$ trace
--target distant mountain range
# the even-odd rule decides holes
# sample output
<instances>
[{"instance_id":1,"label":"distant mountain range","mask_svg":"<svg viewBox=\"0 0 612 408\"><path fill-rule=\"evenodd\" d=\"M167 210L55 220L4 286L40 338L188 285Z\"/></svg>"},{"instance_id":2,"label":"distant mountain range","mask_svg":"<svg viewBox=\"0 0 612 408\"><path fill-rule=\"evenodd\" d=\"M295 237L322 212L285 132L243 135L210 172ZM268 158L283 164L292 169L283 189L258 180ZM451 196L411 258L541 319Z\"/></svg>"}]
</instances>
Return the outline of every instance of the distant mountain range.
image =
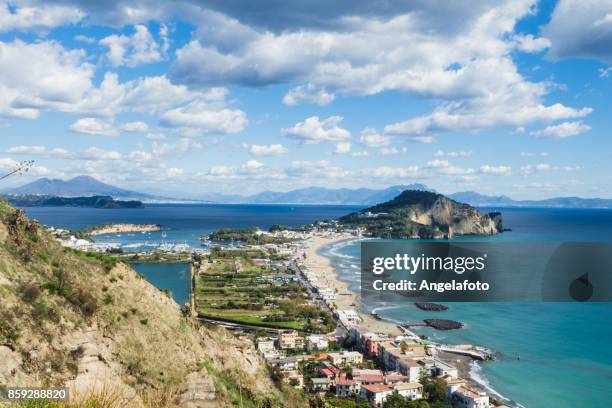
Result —
<instances>
[{"instance_id":1,"label":"distant mountain range","mask_svg":"<svg viewBox=\"0 0 612 408\"><path fill-rule=\"evenodd\" d=\"M374 204L390 200L406 190L434 191L421 184L411 184L409 185L399 185L393 186L380 190L364 188L356 189L333 189L318 187L313 187L293 190L288 192L278 192L266 191L250 196L241 198L242 202L257 204L312 204L367 205Z\"/></svg>"},{"instance_id":2,"label":"distant mountain range","mask_svg":"<svg viewBox=\"0 0 612 408\"><path fill-rule=\"evenodd\" d=\"M341 205L362 205L367 206L389 201L406 190L413 190L434 192L436 191L422 184L395 185L382 189L361 188L357 189L334 189L318 187L303 188L284 192L265 191L257 194L246 196L235 194L205 193L190 199L175 199L147 194L121 188L104 183L90 176L80 176L67 180L42 178L23 186L4 190L2 194L19 195L35 195L73 197L78 197L102 195L122 199L140 200L146 202L189 202L242 204L318 204ZM568 197L560 197L541 200L515 200L504 195L490 196L471 191L466 191L447 195L453 200L479 207L536 207L559 208L612 208L612 199Z\"/></svg>"},{"instance_id":3,"label":"distant mountain range","mask_svg":"<svg viewBox=\"0 0 612 408\"><path fill-rule=\"evenodd\" d=\"M20 187L7 189L3 191L4 194L15 195L31 195L50 196L73 197L98 196L111 196L115 198L153 198L154 196L120 188L102 182L92 177L83 175L66 180L57 179L41 178Z\"/></svg>"},{"instance_id":4,"label":"distant mountain range","mask_svg":"<svg viewBox=\"0 0 612 408\"><path fill-rule=\"evenodd\" d=\"M569 197L558 197L540 200L514 200L509 197L503 195L497 196L488 196L471 191L466 192L458 192L447 196L456 201L465 203L479 207L530 207L553 208L612 208L612 199L591 198Z\"/></svg>"}]
</instances>

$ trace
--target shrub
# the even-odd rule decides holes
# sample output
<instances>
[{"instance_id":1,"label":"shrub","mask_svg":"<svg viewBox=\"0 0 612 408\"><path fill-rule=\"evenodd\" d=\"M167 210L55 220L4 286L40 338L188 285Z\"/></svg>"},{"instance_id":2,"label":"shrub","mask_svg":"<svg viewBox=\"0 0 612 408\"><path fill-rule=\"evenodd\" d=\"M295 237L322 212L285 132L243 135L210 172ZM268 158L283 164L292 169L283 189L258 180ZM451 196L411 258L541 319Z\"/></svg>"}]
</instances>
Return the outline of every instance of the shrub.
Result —
<instances>
[{"instance_id":1,"label":"shrub","mask_svg":"<svg viewBox=\"0 0 612 408\"><path fill-rule=\"evenodd\" d=\"M43 299L33 305L32 314L33 318L37 321L41 322L47 320L53 321L54 322L58 322L60 317L58 311L52 305L47 302L47 300Z\"/></svg>"},{"instance_id":2,"label":"shrub","mask_svg":"<svg viewBox=\"0 0 612 408\"><path fill-rule=\"evenodd\" d=\"M76 306L79 308L82 313L86 316L91 316L97 311L98 307L97 302L95 298L91 293L87 292L80 288L73 292L73 293L69 300Z\"/></svg>"},{"instance_id":3,"label":"shrub","mask_svg":"<svg viewBox=\"0 0 612 408\"><path fill-rule=\"evenodd\" d=\"M42 251L38 253L38 257L44 262L47 263L49 263L50 259L48 254L46 252Z\"/></svg>"},{"instance_id":4,"label":"shrub","mask_svg":"<svg viewBox=\"0 0 612 408\"><path fill-rule=\"evenodd\" d=\"M113 299L111 295L107 293L104 298L103 300L104 304L109 305L113 303Z\"/></svg>"},{"instance_id":5,"label":"shrub","mask_svg":"<svg viewBox=\"0 0 612 408\"><path fill-rule=\"evenodd\" d=\"M143 325L147 325L148 323L148 319L143 319L139 321L141 322L140 323Z\"/></svg>"},{"instance_id":6,"label":"shrub","mask_svg":"<svg viewBox=\"0 0 612 408\"><path fill-rule=\"evenodd\" d=\"M11 320L10 322L5 316L1 316L0 321L0 340L5 340L11 343L15 341L19 338L19 329L17 324Z\"/></svg>"},{"instance_id":7,"label":"shrub","mask_svg":"<svg viewBox=\"0 0 612 408\"><path fill-rule=\"evenodd\" d=\"M23 300L30 303L36 300L41 294L41 290L40 286L34 283L24 283L19 286L19 291Z\"/></svg>"}]
</instances>

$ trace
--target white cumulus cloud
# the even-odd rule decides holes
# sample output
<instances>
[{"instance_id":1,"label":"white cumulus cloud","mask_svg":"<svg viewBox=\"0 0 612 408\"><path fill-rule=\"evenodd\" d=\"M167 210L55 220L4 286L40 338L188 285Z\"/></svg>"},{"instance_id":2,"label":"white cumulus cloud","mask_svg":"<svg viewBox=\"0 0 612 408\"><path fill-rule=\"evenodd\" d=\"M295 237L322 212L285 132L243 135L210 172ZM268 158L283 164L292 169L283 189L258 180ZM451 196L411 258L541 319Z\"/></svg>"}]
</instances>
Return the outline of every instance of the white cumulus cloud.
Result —
<instances>
[{"instance_id":1,"label":"white cumulus cloud","mask_svg":"<svg viewBox=\"0 0 612 408\"><path fill-rule=\"evenodd\" d=\"M283 102L287 105L296 105L302 103L313 103L322 106L328 105L330 103L335 99L335 95L326 91L324 87L318 87L310 83L298 86L290 90L283 98Z\"/></svg>"},{"instance_id":2,"label":"white cumulus cloud","mask_svg":"<svg viewBox=\"0 0 612 408\"><path fill-rule=\"evenodd\" d=\"M93 135L110 136L117 136L118 132L111 123L95 118L83 118L78 120L69 126L69 129L74 132Z\"/></svg>"},{"instance_id":3,"label":"white cumulus cloud","mask_svg":"<svg viewBox=\"0 0 612 408\"><path fill-rule=\"evenodd\" d=\"M497 165L499 166L491 165L482 165L479 169L481 173L485 174L500 175L511 175L512 173L512 168L509 166Z\"/></svg>"},{"instance_id":4,"label":"white cumulus cloud","mask_svg":"<svg viewBox=\"0 0 612 408\"><path fill-rule=\"evenodd\" d=\"M114 67L123 66L133 67L154 62L161 61L164 57L162 48L149 31L145 25L134 25L134 33L130 36L113 34L104 38L99 41L100 44L108 48L106 56Z\"/></svg>"},{"instance_id":5,"label":"white cumulus cloud","mask_svg":"<svg viewBox=\"0 0 612 408\"><path fill-rule=\"evenodd\" d=\"M7 32L15 30L23 31L36 30L46 30L60 26L79 22L86 15L76 7L49 4L30 7L26 6L20 6L11 11L8 1L0 4L0 32Z\"/></svg>"},{"instance_id":6,"label":"white cumulus cloud","mask_svg":"<svg viewBox=\"0 0 612 408\"><path fill-rule=\"evenodd\" d=\"M612 2L605 0L559 0L553 12L549 23L543 27L542 32L551 42L549 54L554 59L576 57L597 59L607 63L612 63Z\"/></svg>"},{"instance_id":7,"label":"white cumulus cloud","mask_svg":"<svg viewBox=\"0 0 612 408\"><path fill-rule=\"evenodd\" d=\"M120 129L127 132L141 133L145 133L149 130L149 126L144 122L140 121L137 121L133 122L129 122L125 123L120 126Z\"/></svg>"},{"instance_id":8,"label":"white cumulus cloud","mask_svg":"<svg viewBox=\"0 0 612 408\"><path fill-rule=\"evenodd\" d=\"M380 147L389 146L392 141L392 137L385 135L379 133L376 129L371 128L367 128L362 130L360 138L360 142L366 146L371 147Z\"/></svg>"},{"instance_id":9,"label":"white cumulus cloud","mask_svg":"<svg viewBox=\"0 0 612 408\"><path fill-rule=\"evenodd\" d=\"M592 128L585 124L580 121L575 121L573 122L564 122L560 124L548 126L543 129L535 131L530 132L530 134L537 137L564 138L581 134L588 131Z\"/></svg>"},{"instance_id":10,"label":"white cumulus cloud","mask_svg":"<svg viewBox=\"0 0 612 408\"><path fill-rule=\"evenodd\" d=\"M334 116L321 120L316 116L312 116L303 121L298 123L292 127L282 129L282 134L305 143L317 143L323 141L344 141L351 138L351 133L338 125L344 119L340 116Z\"/></svg>"},{"instance_id":11,"label":"white cumulus cloud","mask_svg":"<svg viewBox=\"0 0 612 408\"><path fill-rule=\"evenodd\" d=\"M184 106L169 110L163 113L160 118L163 125L169 127L185 129L196 134L234 134L242 131L245 127L247 123L247 118L245 113L240 110L223 107L219 107L202 100L196 100Z\"/></svg>"},{"instance_id":12,"label":"white cumulus cloud","mask_svg":"<svg viewBox=\"0 0 612 408\"><path fill-rule=\"evenodd\" d=\"M257 156L280 156L286 154L289 150L281 144L261 145L253 144L251 145L246 145L250 154Z\"/></svg>"}]
</instances>

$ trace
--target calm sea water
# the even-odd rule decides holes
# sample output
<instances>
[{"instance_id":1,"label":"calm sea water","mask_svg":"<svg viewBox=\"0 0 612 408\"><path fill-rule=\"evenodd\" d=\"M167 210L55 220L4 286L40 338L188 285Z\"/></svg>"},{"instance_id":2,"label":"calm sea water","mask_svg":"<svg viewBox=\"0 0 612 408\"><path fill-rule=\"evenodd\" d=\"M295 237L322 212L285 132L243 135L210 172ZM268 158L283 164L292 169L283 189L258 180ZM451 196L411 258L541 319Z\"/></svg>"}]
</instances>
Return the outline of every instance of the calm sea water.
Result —
<instances>
[{"instance_id":1,"label":"calm sea water","mask_svg":"<svg viewBox=\"0 0 612 408\"><path fill-rule=\"evenodd\" d=\"M362 207L329 205L216 205L163 204L155 205L151 204L141 209L102 209L67 207L23 207L29 216L46 225L70 229L76 229L110 223L160 224L164 231L141 234L137 233L97 236L96 241L120 243L128 250L152 250L162 242L170 244L186 244L195 248L200 246L199 237L220 228L234 228L257 227L266 229L275 224L290 226L299 226L319 220L336 218Z\"/></svg>"},{"instance_id":2,"label":"calm sea water","mask_svg":"<svg viewBox=\"0 0 612 408\"><path fill-rule=\"evenodd\" d=\"M182 305L190 300L190 264L184 263L132 263L131 267L141 274L150 282L157 287L161 289L170 291L174 299L177 303Z\"/></svg>"},{"instance_id":3,"label":"calm sea water","mask_svg":"<svg viewBox=\"0 0 612 408\"><path fill-rule=\"evenodd\" d=\"M524 406L549 408L611 406L612 396L612 303L594 304L560 303L453 303L443 316L464 322L466 328L442 333L422 328L421 332L437 340L452 343L470 343L490 347L497 352L498 360L478 366L473 373L483 384ZM67 228L77 228L111 222L158 223L167 229L165 238L160 233L101 236L99 240L142 245L145 241L183 243L199 247L198 236L223 227L268 227L273 224L300 225L322 219L334 218L352 211L359 207L337 206L236 205L152 205L144 209L124 210L103 210L83 208L26 208L28 214L44 224ZM502 209L505 226L513 230L497 236L464 238L468 240L489 240L519 242L612 242L612 210L508 209ZM184 265L135 266L139 271L159 287L171 290L178 302L188 298L188 271ZM325 248L321 251L330 257L343 279L351 283L355 290L359 290L359 242L348 241ZM383 317L399 321L411 321L433 315L410 306L385 305L377 310ZM374 305L365 305L367 310Z\"/></svg>"},{"instance_id":4,"label":"calm sea water","mask_svg":"<svg viewBox=\"0 0 612 408\"><path fill-rule=\"evenodd\" d=\"M450 309L443 313L424 312L411 305L365 305L366 312L375 309L383 317L398 322L412 321L430 317L442 317L464 322L467 326L460 330L442 332L424 328L416 330L419 334L426 334L434 340L453 344L468 343L489 347L497 352L498 358L494 361L474 366L472 375L485 386L523 406L551 408L568 407L593 407L612 406L612 348L609 343L612 336L612 303L449 303ZM492 237L471 237L464 240L489 240L509 242L612 242L612 210L509 209L503 209L504 224L513 231ZM359 264L360 247L358 241L347 241L324 248L321 253L330 257L343 279L349 282L354 290L359 290L360 269Z\"/></svg>"}]
</instances>

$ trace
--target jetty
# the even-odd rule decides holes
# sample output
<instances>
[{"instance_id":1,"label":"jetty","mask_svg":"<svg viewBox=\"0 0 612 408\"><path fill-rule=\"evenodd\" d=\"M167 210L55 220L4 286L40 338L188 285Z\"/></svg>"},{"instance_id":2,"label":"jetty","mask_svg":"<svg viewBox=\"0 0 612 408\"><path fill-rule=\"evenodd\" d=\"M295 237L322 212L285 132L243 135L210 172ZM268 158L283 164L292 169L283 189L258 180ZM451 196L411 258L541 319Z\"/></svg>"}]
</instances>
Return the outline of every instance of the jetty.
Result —
<instances>
[{"instance_id":1,"label":"jetty","mask_svg":"<svg viewBox=\"0 0 612 408\"><path fill-rule=\"evenodd\" d=\"M439 351L455 354L467 356L477 360L486 361L494 359L494 355L491 351L474 346L470 345L438 345L433 348Z\"/></svg>"}]
</instances>

